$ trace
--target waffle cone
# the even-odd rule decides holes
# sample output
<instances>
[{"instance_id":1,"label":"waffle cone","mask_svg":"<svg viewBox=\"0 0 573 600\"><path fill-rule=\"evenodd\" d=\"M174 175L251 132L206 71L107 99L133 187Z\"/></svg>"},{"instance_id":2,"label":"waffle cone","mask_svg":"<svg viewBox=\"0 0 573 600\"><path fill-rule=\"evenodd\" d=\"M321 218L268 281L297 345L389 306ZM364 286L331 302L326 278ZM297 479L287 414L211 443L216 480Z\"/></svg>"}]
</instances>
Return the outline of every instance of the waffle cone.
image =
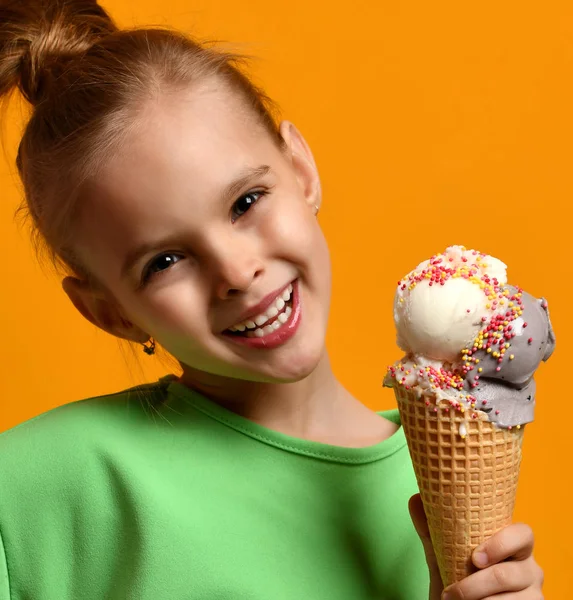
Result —
<instances>
[{"instance_id":1,"label":"waffle cone","mask_svg":"<svg viewBox=\"0 0 573 600\"><path fill-rule=\"evenodd\" d=\"M471 554L476 547L499 530L511 523L520 469L523 428L509 430L499 428L489 421L485 413L469 410L464 413L440 406L435 413L436 401L428 396L418 397L417 393L398 385L394 387L402 422L429 526L432 541L444 586L459 581L473 572ZM464 439L460 433L462 423L467 433Z\"/></svg>"}]
</instances>

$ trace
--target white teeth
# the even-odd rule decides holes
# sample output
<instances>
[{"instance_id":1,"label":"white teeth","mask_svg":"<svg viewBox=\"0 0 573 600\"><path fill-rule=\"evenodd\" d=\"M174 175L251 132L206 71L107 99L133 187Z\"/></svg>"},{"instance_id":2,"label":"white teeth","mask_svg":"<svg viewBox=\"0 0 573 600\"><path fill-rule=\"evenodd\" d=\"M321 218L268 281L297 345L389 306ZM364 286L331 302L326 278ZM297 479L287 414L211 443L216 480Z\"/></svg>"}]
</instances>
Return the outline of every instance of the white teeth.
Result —
<instances>
[{"instance_id":1,"label":"white teeth","mask_svg":"<svg viewBox=\"0 0 573 600\"><path fill-rule=\"evenodd\" d=\"M261 338L274 332L281 328L288 320L292 312L291 307L287 307L285 311L279 314L277 318L272 324L257 328L253 331L254 330L247 330L246 337L251 338Z\"/></svg>"},{"instance_id":2,"label":"white teeth","mask_svg":"<svg viewBox=\"0 0 573 600\"><path fill-rule=\"evenodd\" d=\"M266 315L268 318L272 318L276 317L279 313L279 309L275 306L271 306L267 311Z\"/></svg>"},{"instance_id":3,"label":"white teeth","mask_svg":"<svg viewBox=\"0 0 573 600\"><path fill-rule=\"evenodd\" d=\"M260 326L264 324L268 319L268 317L264 314L257 316L254 320L257 326Z\"/></svg>"},{"instance_id":4,"label":"white teeth","mask_svg":"<svg viewBox=\"0 0 573 600\"><path fill-rule=\"evenodd\" d=\"M285 308L286 302L290 301L293 290L292 285L289 285L284 291L267 310L266 312L256 316L251 320L247 320L228 329L233 332L244 332L245 329L254 331L258 338L265 334L257 334L256 331L264 331L265 328L260 329L267 321L278 316L278 320L283 325L290 314L290 306L286 311L282 312ZM247 335L251 337L248 332Z\"/></svg>"}]
</instances>

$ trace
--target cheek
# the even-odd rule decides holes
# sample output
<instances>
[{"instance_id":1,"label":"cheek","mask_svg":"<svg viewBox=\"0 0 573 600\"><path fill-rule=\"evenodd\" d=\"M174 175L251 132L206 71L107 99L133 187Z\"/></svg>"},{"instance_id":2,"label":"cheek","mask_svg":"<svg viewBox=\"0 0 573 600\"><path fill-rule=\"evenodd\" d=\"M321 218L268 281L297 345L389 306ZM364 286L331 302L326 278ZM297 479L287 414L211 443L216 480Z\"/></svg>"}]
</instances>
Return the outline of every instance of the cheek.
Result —
<instances>
[{"instance_id":1,"label":"cheek","mask_svg":"<svg viewBox=\"0 0 573 600\"><path fill-rule=\"evenodd\" d=\"M268 240L276 253L292 261L310 263L314 266L321 268L328 266L328 249L322 232L311 209L304 201L299 199L289 200L277 199L277 209L269 211L268 218L263 221L263 239Z\"/></svg>"},{"instance_id":2,"label":"cheek","mask_svg":"<svg viewBox=\"0 0 573 600\"><path fill-rule=\"evenodd\" d=\"M158 289L150 293L145 302L144 306L139 306L141 318L152 332L164 339L184 335L189 338L200 338L205 335L206 323L204 303L195 286L189 284L185 277L181 276L180 281L170 283L162 289Z\"/></svg>"}]
</instances>

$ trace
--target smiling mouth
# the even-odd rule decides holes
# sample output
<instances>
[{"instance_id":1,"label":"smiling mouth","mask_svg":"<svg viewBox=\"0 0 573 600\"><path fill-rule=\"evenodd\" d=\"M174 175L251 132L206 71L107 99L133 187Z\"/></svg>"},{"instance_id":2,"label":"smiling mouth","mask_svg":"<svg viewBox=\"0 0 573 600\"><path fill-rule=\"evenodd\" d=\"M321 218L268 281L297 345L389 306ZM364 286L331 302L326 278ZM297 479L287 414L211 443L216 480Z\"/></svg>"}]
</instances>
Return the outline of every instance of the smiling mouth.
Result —
<instances>
[{"instance_id":1,"label":"smiling mouth","mask_svg":"<svg viewBox=\"0 0 573 600\"><path fill-rule=\"evenodd\" d=\"M281 329L287 323L292 312L293 288L291 283L274 301L267 309L266 311L252 318L242 322L224 331L224 334L233 336L252 338L261 338Z\"/></svg>"}]
</instances>

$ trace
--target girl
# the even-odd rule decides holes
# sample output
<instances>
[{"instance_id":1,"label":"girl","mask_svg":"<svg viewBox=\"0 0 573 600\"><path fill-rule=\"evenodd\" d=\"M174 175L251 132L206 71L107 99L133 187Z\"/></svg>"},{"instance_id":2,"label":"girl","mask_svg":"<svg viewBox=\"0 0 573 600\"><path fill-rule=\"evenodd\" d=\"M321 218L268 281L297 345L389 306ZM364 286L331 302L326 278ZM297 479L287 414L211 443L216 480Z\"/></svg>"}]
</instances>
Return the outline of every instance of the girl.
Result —
<instances>
[{"instance_id":1,"label":"girl","mask_svg":"<svg viewBox=\"0 0 573 600\"><path fill-rule=\"evenodd\" d=\"M373 414L340 385L332 372L324 346L331 286L328 249L315 217L322 202L319 177L309 146L292 123L273 121L269 100L237 69L235 57L200 46L181 34L157 29L121 31L93 0L14 0L0 4L0 94L18 88L34 108L16 159L32 221L57 265L67 268L62 288L85 318L114 336L141 344L150 355L158 343L179 361L183 374L107 396L67 404L0 435L0 598L49 600L223 598L278 600L439 599L442 589L397 411ZM531 600L541 597L542 573L532 557L532 532L526 525L513 525L493 537L473 555L477 572L445 592L446 598Z\"/></svg>"}]
</instances>

